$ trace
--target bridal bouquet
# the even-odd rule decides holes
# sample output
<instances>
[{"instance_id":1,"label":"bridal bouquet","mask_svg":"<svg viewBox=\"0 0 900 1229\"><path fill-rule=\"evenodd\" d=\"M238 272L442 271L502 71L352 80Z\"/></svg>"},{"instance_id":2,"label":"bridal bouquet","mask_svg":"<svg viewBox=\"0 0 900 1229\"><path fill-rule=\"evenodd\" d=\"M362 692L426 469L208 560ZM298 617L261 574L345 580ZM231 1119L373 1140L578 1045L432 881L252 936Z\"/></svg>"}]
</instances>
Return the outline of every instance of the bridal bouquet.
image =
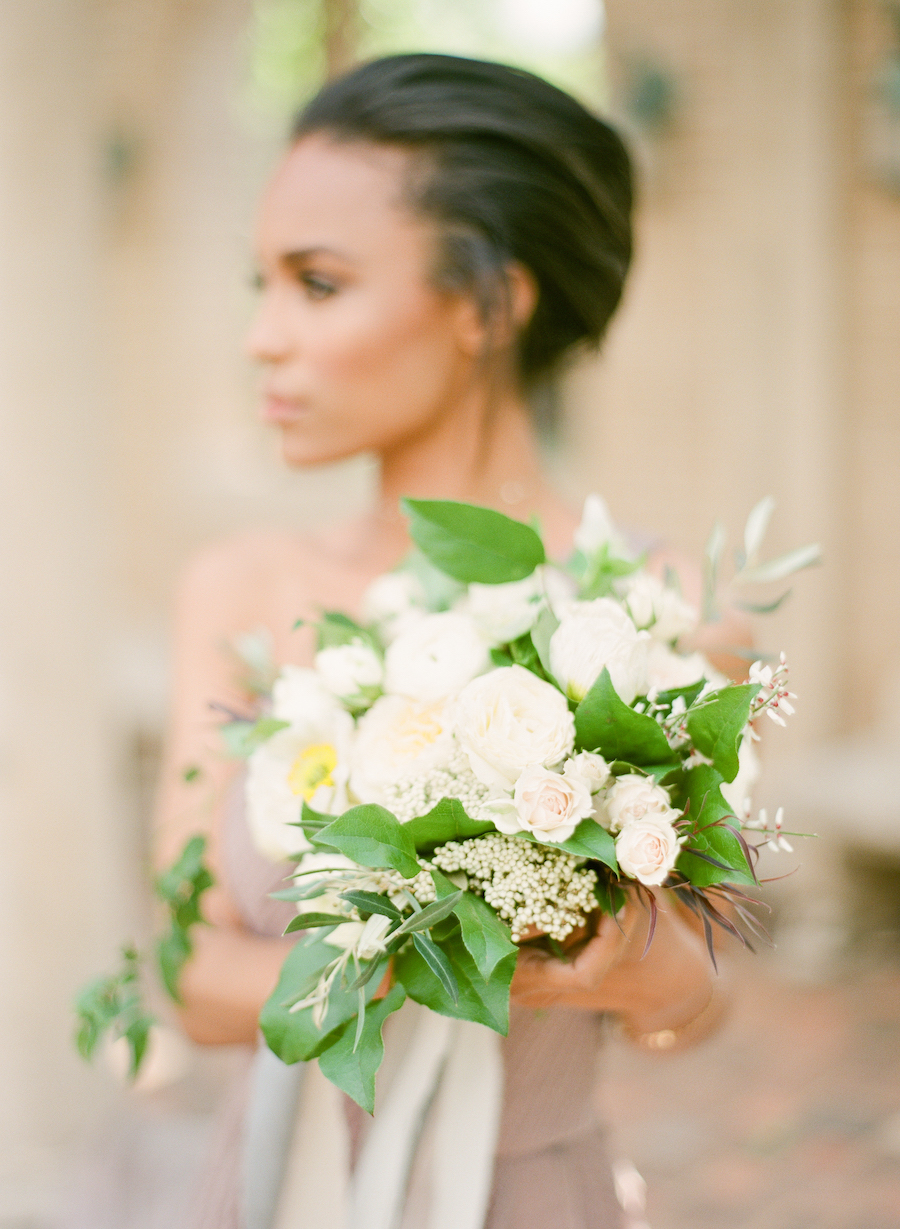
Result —
<instances>
[{"instance_id":1,"label":"bridal bouquet","mask_svg":"<svg viewBox=\"0 0 900 1229\"><path fill-rule=\"evenodd\" d=\"M764 713L778 723L792 710L785 663L751 666L749 683L735 685L718 676L701 654L676 648L699 621L670 576L666 583L649 574L615 534L600 499L590 497L568 566L550 565L538 530L488 509L452 502L406 501L417 553L404 569L378 578L366 594L364 623L330 611L317 623L318 649L313 668L284 667L260 718L228 727L228 739L248 756L246 799L251 832L264 854L296 864L279 899L296 903L297 915L286 931L302 933L260 1018L267 1043L287 1063L317 1058L325 1075L371 1112L385 1020L408 997L442 1014L507 1031L509 992L519 942L540 942L557 952L591 932L592 914L619 912L629 890L642 897L655 919L654 889L670 892L702 918L708 940L714 922L739 935L732 917L753 925L744 889L755 883L756 848L741 830L753 826L746 800L754 771L753 722ZM773 580L813 561L814 547L762 565L755 558L771 507L766 502L750 515L741 565L744 579ZM780 813L766 843L784 848Z\"/></svg>"}]
</instances>

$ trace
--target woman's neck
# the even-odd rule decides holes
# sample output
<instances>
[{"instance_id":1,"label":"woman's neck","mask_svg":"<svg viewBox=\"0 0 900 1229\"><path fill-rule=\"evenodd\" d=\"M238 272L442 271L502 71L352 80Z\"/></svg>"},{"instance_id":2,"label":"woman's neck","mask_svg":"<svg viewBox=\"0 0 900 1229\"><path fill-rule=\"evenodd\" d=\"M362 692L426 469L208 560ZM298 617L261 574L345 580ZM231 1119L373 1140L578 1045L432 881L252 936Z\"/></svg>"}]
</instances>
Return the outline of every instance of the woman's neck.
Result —
<instances>
[{"instance_id":1,"label":"woman's neck","mask_svg":"<svg viewBox=\"0 0 900 1229\"><path fill-rule=\"evenodd\" d=\"M543 524L550 549L568 550L575 521L547 481L527 405L520 396L510 393L492 398L488 406L474 397L424 432L408 439L382 454L379 492L369 521L374 543L388 556L399 557L409 548L407 521L399 506L403 497L458 500L494 507L519 520L535 515Z\"/></svg>"}]
</instances>

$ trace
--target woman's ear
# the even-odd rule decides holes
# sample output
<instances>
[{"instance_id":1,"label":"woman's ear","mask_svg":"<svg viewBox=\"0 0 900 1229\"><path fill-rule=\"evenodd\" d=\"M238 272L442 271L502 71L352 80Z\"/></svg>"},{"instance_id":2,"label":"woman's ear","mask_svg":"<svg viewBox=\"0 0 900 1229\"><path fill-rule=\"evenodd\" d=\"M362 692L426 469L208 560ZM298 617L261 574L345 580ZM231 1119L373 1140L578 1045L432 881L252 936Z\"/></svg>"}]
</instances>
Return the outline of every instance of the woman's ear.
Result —
<instances>
[{"instance_id":1,"label":"woman's ear","mask_svg":"<svg viewBox=\"0 0 900 1229\"><path fill-rule=\"evenodd\" d=\"M519 334L527 325L536 307L539 294L535 276L520 262L510 262L503 271L494 304L488 318L476 295L468 293L459 297L457 308L457 336L461 348L472 357L483 355L486 350L503 349L513 344Z\"/></svg>"}]
</instances>

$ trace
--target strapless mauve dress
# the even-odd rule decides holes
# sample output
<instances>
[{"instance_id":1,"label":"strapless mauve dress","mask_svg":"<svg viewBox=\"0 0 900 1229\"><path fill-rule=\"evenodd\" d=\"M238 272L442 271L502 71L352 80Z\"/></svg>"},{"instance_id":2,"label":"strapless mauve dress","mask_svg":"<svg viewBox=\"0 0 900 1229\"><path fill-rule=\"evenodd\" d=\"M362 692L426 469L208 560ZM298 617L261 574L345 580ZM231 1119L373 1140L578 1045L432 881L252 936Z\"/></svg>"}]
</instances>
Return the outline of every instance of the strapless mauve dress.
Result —
<instances>
[{"instance_id":1,"label":"strapless mauve dress","mask_svg":"<svg viewBox=\"0 0 900 1229\"><path fill-rule=\"evenodd\" d=\"M563 1009L531 1010L512 1005L509 1036L501 1041L504 1077L503 1100L486 1229L620 1229L623 1215L616 1201L603 1131L596 1110L596 1075L604 1021L598 1013ZM292 905L269 899L268 893L281 887L289 866L275 866L254 850L244 817L240 790L235 792L226 813L223 847L224 871L248 929L264 936L280 935L294 913ZM244 1118L249 1094L249 1053L247 1078L232 1088L223 1108L218 1140L199 1195L192 1229L246 1229L241 1223L241 1177ZM398 1229L428 1229L427 1198L422 1195L414 1161L407 1203ZM353 1154L357 1152L371 1118L344 1097Z\"/></svg>"}]
</instances>

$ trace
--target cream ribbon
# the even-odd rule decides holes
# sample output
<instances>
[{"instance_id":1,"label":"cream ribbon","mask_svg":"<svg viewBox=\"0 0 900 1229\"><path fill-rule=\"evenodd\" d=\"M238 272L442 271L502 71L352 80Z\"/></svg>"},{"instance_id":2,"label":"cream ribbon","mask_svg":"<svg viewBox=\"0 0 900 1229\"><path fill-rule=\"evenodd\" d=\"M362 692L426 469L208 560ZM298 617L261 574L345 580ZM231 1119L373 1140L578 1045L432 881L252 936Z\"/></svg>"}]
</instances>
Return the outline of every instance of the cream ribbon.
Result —
<instances>
[{"instance_id":1,"label":"cream ribbon","mask_svg":"<svg viewBox=\"0 0 900 1229\"><path fill-rule=\"evenodd\" d=\"M379 1075L375 1115L352 1176L349 1170L349 1140L342 1096L319 1071L316 1063L286 1067L270 1054L257 1058L245 1144L245 1229L402 1229L452 1229L483 1229L488 1206L502 1102L503 1072L499 1037L485 1026L448 1019L408 1001L385 1028L385 1060ZM412 1225L403 1216L412 1164L426 1165L428 1196L424 1222ZM427 1118L431 1144L424 1159L416 1156Z\"/></svg>"}]
</instances>

